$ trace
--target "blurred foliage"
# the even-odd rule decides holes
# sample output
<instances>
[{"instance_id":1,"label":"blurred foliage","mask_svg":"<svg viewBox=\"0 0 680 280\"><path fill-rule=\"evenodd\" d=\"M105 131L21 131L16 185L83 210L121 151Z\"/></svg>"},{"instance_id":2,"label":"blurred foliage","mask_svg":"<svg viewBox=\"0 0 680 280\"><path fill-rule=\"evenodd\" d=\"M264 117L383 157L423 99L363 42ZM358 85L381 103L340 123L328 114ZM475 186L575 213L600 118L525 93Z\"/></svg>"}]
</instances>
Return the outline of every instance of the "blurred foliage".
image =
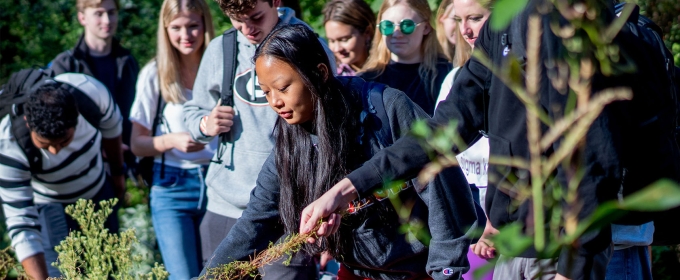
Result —
<instances>
[{"instance_id":1,"label":"blurred foliage","mask_svg":"<svg viewBox=\"0 0 680 280\"><path fill-rule=\"evenodd\" d=\"M4 83L11 73L20 69L33 66L45 66L59 53L73 47L82 33L82 28L76 18L75 0L36 1L32 0L2 0L0 4L0 84ZM162 0L120 0L119 24L117 37L120 38L123 46L130 49L142 66L154 56L156 42L155 38L159 9ZM675 55L675 62L680 66L680 0L637 0L643 12L663 28L667 45ZM319 35L324 36L322 8L327 0L299 0L302 11L302 19L311 25ZM227 17L223 15L214 1L208 0L217 35L232 26ZM367 0L376 13L382 0ZM434 11L441 0L428 0Z\"/></svg>"},{"instance_id":2,"label":"blurred foliage","mask_svg":"<svg viewBox=\"0 0 680 280\"><path fill-rule=\"evenodd\" d=\"M162 258L158 247L156 243L156 237L150 214L149 206L144 204L137 204L137 205L125 208L121 208L118 213L122 232L129 230L133 230L139 243L134 243L132 247L132 254L141 256L140 258L133 261L133 265L132 275L147 274L155 267L155 263L162 263Z\"/></svg>"},{"instance_id":3,"label":"blurred foliage","mask_svg":"<svg viewBox=\"0 0 680 280\"><path fill-rule=\"evenodd\" d=\"M134 265L133 274L146 274L152 271L156 263L162 263L162 257L156 242L156 236L152 222L149 203L150 193L150 188L146 187L133 177L129 177L126 182L126 196L123 206L119 210L118 215L121 227L121 232L130 229L134 229L138 242L133 245L132 250L133 253L142 257L138 260L134 260Z\"/></svg>"},{"instance_id":4,"label":"blurred foliage","mask_svg":"<svg viewBox=\"0 0 680 280\"><path fill-rule=\"evenodd\" d=\"M77 14L74 0L37 1L33 0L2 0L0 4L0 84L4 83L11 73L20 69L33 66L46 66L56 55L65 50L72 49L84 30L77 20ZM119 0L120 5L119 18L119 24L116 37L120 39L122 45L130 50L141 65L145 64L155 55L156 37L159 10L162 0ZM217 35L232 26L221 12L215 2L208 0Z\"/></svg>"},{"instance_id":5,"label":"blurred foliage","mask_svg":"<svg viewBox=\"0 0 680 280\"><path fill-rule=\"evenodd\" d=\"M680 279L680 263L678 260L680 252L678 246L652 246L652 273L653 279L660 280L669 280Z\"/></svg>"},{"instance_id":6,"label":"blurred foliage","mask_svg":"<svg viewBox=\"0 0 680 280\"><path fill-rule=\"evenodd\" d=\"M664 33L664 39L668 48L674 53L675 64L680 66L680 1L676 0L637 0L638 4L641 8L641 13L650 18L661 27Z\"/></svg>"}]
</instances>

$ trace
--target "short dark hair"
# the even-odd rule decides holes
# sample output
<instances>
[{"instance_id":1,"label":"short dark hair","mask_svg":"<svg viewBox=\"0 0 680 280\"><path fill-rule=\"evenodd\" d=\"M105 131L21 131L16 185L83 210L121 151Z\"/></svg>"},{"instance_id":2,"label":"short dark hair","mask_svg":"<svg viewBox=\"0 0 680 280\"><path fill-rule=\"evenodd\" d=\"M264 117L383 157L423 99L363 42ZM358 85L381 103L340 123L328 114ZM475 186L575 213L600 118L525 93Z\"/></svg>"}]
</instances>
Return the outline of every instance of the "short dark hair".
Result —
<instances>
[{"instance_id":1,"label":"short dark hair","mask_svg":"<svg viewBox=\"0 0 680 280\"><path fill-rule=\"evenodd\" d=\"M24 105L26 119L30 130L47 139L58 139L63 138L66 134L67 130L76 126L79 114L75 98L71 92L64 87L67 85L62 85L58 83L50 83L39 87L30 93L28 101Z\"/></svg>"},{"instance_id":2,"label":"short dark hair","mask_svg":"<svg viewBox=\"0 0 680 280\"><path fill-rule=\"evenodd\" d=\"M228 16L233 16L243 14L255 8L258 2L261 1L267 2L271 6L273 6L273 0L215 0L218 4L223 13Z\"/></svg>"}]
</instances>

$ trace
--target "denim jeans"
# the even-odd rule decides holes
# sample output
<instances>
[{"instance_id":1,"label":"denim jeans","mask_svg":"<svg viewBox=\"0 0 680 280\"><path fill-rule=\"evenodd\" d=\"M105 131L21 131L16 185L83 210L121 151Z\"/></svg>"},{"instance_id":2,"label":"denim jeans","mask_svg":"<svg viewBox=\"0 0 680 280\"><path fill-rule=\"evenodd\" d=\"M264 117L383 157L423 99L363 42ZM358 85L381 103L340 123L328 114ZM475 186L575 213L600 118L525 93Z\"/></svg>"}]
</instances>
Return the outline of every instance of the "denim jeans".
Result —
<instances>
[{"instance_id":1,"label":"denim jeans","mask_svg":"<svg viewBox=\"0 0 680 280\"><path fill-rule=\"evenodd\" d=\"M155 232L165 267L170 274L170 280L180 279L185 280L199 275L202 268L199 226L205 212L206 201L204 178L207 166L193 169L187 169L165 166L163 174L161 174L161 165L157 163L154 166L154 182L151 192L151 214Z\"/></svg>"},{"instance_id":2,"label":"denim jeans","mask_svg":"<svg viewBox=\"0 0 680 280\"><path fill-rule=\"evenodd\" d=\"M69 232L80 229L78 223L65 213L65 208L70 204L54 203L48 204L36 204L37 209L41 226L41 231L42 243L49 276L57 278L62 276L60 272L56 267L52 266L53 262L57 261L58 253L53 248L68 236ZM98 202L115 197L114 191L108 179L98 192L92 199L99 210ZM119 222L116 214L120 207L120 203L113 207L114 211L106 220L104 226L108 229L110 233L118 233L119 229Z\"/></svg>"},{"instance_id":3,"label":"denim jeans","mask_svg":"<svg viewBox=\"0 0 680 280\"><path fill-rule=\"evenodd\" d=\"M606 278L608 280L651 280L652 278L651 268L648 247L646 246L635 246L624 249L615 250L607 267Z\"/></svg>"}]
</instances>

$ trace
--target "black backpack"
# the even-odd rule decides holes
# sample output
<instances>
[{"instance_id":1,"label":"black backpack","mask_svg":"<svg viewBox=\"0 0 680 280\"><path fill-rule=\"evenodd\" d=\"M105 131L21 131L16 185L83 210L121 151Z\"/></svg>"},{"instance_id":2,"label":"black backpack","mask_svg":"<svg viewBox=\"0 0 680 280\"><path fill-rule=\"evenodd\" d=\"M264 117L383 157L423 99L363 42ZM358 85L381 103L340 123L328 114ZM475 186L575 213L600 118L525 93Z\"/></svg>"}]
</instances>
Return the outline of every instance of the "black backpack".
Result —
<instances>
[{"instance_id":1,"label":"black backpack","mask_svg":"<svg viewBox=\"0 0 680 280\"><path fill-rule=\"evenodd\" d=\"M21 70L12 74L6 84L2 85L0 92L0 120L9 115L10 117L11 127L12 133L28 159L32 174L42 173L42 156L39 149L33 143L30 136L30 130L24 117L25 113L23 105L28 99L30 93L42 85L49 83L55 83L60 85L64 89L75 95L79 112L86 120L96 128L99 128L99 122L102 118L103 114L98 110L99 106L83 92L76 88L67 84L57 82L52 79L55 75L51 69L30 68Z\"/></svg>"},{"instance_id":2,"label":"black backpack","mask_svg":"<svg viewBox=\"0 0 680 280\"><path fill-rule=\"evenodd\" d=\"M637 37L652 46L658 46L658 51L662 56L664 60L658 62L664 64L666 72L668 87L668 91L662 94L667 95L665 100L671 100L670 109L671 113L664 113L662 108L664 104L659 104L659 116L662 118L672 118L664 121L672 124L673 131L666 133L668 139L664 143L667 156L663 157L654 158L652 162L644 163L658 166L659 173L663 174L663 177L667 177L676 181L680 181L680 154L679 150L680 138L680 68L674 65L674 61L672 53L667 49L663 41L661 28L650 19L639 14L639 7L635 6L633 11L630 16L627 24L632 25L638 28L631 28ZM651 215L653 218L655 229L653 245L672 245L680 243L680 237L675 230L677 221L676 218L680 213L680 207L657 213L641 213L640 215ZM620 14L623 10L625 3L620 3L615 6L615 14Z\"/></svg>"},{"instance_id":3,"label":"black backpack","mask_svg":"<svg viewBox=\"0 0 680 280\"><path fill-rule=\"evenodd\" d=\"M666 68L669 84L670 82L669 93L670 97L674 102L675 128L676 141L680 139L680 68L674 65L674 58L672 53L665 45L663 39L663 32L661 28L650 19L639 14L639 6L635 6L634 10L629 18L629 24L635 24L640 27L641 31L646 33L646 37L636 33L640 39L647 41L651 38L655 42L649 42L650 44L658 46L660 55L661 53L664 60L663 62ZM622 12L626 3L620 3L615 6L615 12L618 16Z\"/></svg>"},{"instance_id":4,"label":"black backpack","mask_svg":"<svg viewBox=\"0 0 680 280\"><path fill-rule=\"evenodd\" d=\"M376 138L381 148L385 148L391 146L393 143L392 134L388 116L384 106L383 97L383 92L387 86L383 84L375 82L367 81L359 77L336 77L344 87L355 89L361 88L359 95L364 109L361 118L361 122L373 128L374 128Z\"/></svg>"}]
</instances>

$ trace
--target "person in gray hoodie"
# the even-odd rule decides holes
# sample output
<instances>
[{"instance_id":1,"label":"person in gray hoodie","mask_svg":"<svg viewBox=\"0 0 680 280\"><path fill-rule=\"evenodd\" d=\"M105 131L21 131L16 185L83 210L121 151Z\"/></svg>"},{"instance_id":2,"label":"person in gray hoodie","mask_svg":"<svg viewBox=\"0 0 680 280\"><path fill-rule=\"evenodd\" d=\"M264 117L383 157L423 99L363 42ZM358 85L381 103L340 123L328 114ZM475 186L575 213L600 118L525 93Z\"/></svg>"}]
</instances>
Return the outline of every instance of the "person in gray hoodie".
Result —
<instances>
[{"instance_id":1,"label":"person in gray hoodie","mask_svg":"<svg viewBox=\"0 0 680 280\"><path fill-rule=\"evenodd\" d=\"M223 133L230 133L231 141L220 141L218 150L209 166L206 179L208 203L206 213L200 227L203 262L208 265L215 249L226 236L249 202L249 194L256 185L256 180L263 164L273 148L273 138L272 134L277 116L275 112L268 108L267 101L258 84L252 60L257 45L278 25L293 24L306 24L295 17L294 12L288 8L278 8L280 0L217 0L221 9L230 19L237 32L237 55L236 68L233 86L233 106L217 106L223 83L224 64L223 37L219 36L211 41L203 56L194 86L193 99L184 104L185 125L194 139L203 143L208 143L215 137ZM294 261L286 268L279 266L267 266L267 278L276 279L303 279L312 273L305 269L310 266L315 267L309 258L303 258L298 262ZM333 58L333 54L324 42L320 40L329 58ZM296 265L303 266L296 271Z\"/></svg>"}]
</instances>

